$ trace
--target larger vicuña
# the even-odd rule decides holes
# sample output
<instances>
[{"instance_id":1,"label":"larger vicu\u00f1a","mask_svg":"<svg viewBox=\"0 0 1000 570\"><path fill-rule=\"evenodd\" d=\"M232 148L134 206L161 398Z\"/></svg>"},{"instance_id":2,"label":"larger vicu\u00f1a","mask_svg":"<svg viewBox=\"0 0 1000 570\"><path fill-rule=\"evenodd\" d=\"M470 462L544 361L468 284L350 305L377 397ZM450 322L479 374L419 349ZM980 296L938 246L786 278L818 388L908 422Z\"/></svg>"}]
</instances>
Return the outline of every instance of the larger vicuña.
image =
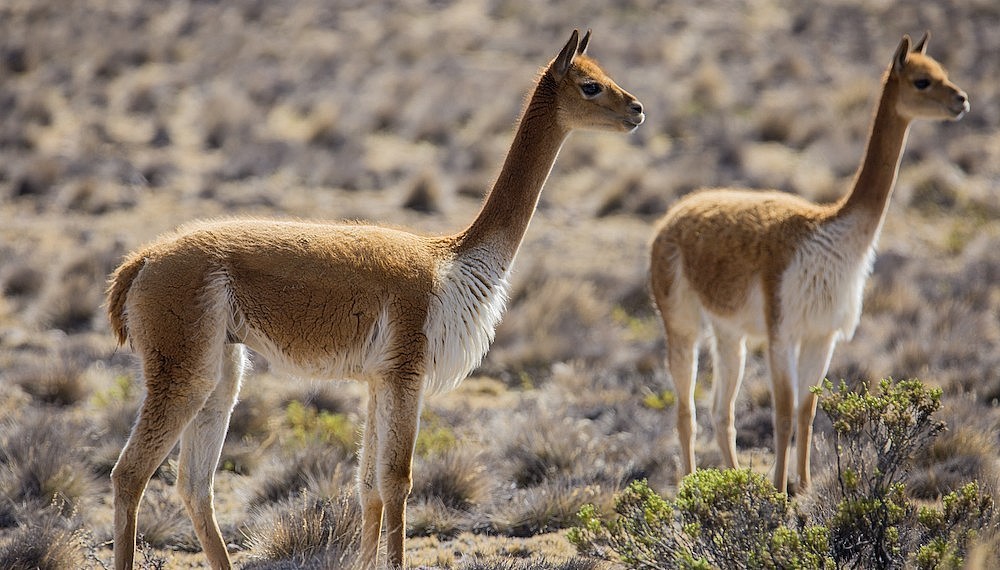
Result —
<instances>
[{"instance_id":1,"label":"larger vicu\u00f1a","mask_svg":"<svg viewBox=\"0 0 1000 570\"><path fill-rule=\"evenodd\" d=\"M247 219L195 222L129 255L111 278L107 307L118 342L130 342L141 359L147 388L138 419L113 471L115 569L133 567L137 511L148 480L179 439L180 451L177 486L212 568L232 568L214 513L212 485L224 438L241 383L247 346L266 357L273 366L300 376L352 379L368 383L367 420L361 448L358 482L363 513L360 567L375 567L381 535L385 535L388 566L404 565L405 502L411 488L411 465L422 399L426 394L454 388L482 360L504 310L510 269L547 177L563 141L575 128L630 132L645 120L641 103L610 79L586 52L590 36L574 32L559 54L541 73L524 111L505 162L478 216L467 229L449 236L427 236L369 225Z\"/></svg>"}]
</instances>

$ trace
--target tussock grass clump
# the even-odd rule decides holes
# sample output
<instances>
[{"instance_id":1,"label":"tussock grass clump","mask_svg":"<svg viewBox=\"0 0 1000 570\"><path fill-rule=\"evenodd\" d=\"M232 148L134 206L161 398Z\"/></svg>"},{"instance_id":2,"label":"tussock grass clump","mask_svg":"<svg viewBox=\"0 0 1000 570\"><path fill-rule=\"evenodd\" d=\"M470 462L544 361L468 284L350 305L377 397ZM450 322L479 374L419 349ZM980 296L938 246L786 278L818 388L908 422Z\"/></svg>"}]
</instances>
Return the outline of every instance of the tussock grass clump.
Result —
<instances>
[{"instance_id":1,"label":"tussock grass clump","mask_svg":"<svg viewBox=\"0 0 1000 570\"><path fill-rule=\"evenodd\" d=\"M552 562L535 558L528 559L508 558L510 557L496 558L475 558L471 560L462 562L456 569L461 570L610 570L611 566L599 559L576 557L564 562Z\"/></svg>"},{"instance_id":2,"label":"tussock grass clump","mask_svg":"<svg viewBox=\"0 0 1000 570\"><path fill-rule=\"evenodd\" d=\"M914 468L907 478L907 488L912 496L923 499L934 500L944 495L958 490L971 480L988 485L1000 480L996 459L1000 453L993 433L981 431L973 427L956 424L956 428L943 433L933 441L923 453L919 454L914 463Z\"/></svg>"},{"instance_id":3,"label":"tussock grass clump","mask_svg":"<svg viewBox=\"0 0 1000 570\"><path fill-rule=\"evenodd\" d=\"M497 331L496 340L484 363L486 368L497 367L504 370L548 371L553 363L570 361L603 362L609 358L608 353L615 345L615 329L611 315L611 308L593 283L570 278L549 275L539 268L536 276L531 277L515 290L509 309Z\"/></svg>"},{"instance_id":4,"label":"tussock grass clump","mask_svg":"<svg viewBox=\"0 0 1000 570\"><path fill-rule=\"evenodd\" d=\"M63 354L58 357L36 363L13 374L13 381L37 401L47 405L62 407L72 406L86 399L90 392L86 376L87 363L68 354Z\"/></svg>"},{"instance_id":5,"label":"tussock grass clump","mask_svg":"<svg viewBox=\"0 0 1000 570\"><path fill-rule=\"evenodd\" d=\"M274 568L325 569L352 569L357 558L361 527L361 512L355 495L350 492L345 492L334 498L319 498L307 495L281 503L256 514L247 531L249 547L254 558L260 560L247 566L256 570L270 570Z\"/></svg>"},{"instance_id":6,"label":"tussock grass clump","mask_svg":"<svg viewBox=\"0 0 1000 570\"><path fill-rule=\"evenodd\" d=\"M21 300L35 298L41 291L45 281L44 273L40 270L26 262L15 262L11 261L2 274L2 291L5 296Z\"/></svg>"},{"instance_id":7,"label":"tussock grass clump","mask_svg":"<svg viewBox=\"0 0 1000 570\"><path fill-rule=\"evenodd\" d=\"M506 449L504 462L510 471L510 479L520 488L528 488L537 486L560 475L568 475L578 463L584 449L573 435L578 434L577 430L568 425L560 425L556 421L539 420L534 422L528 421L522 426Z\"/></svg>"},{"instance_id":8,"label":"tussock grass clump","mask_svg":"<svg viewBox=\"0 0 1000 570\"><path fill-rule=\"evenodd\" d=\"M616 489L594 484L581 484L578 480L560 479L529 489L516 491L511 499L498 507L488 515L490 532L513 537L527 537L571 527L578 522L577 514L584 505L597 503L603 505L609 505Z\"/></svg>"},{"instance_id":9,"label":"tussock grass clump","mask_svg":"<svg viewBox=\"0 0 1000 570\"><path fill-rule=\"evenodd\" d=\"M96 316L103 316L100 308L104 300L103 295L105 279L114 268L120 255L112 251L96 251L92 248L82 248L79 252L68 256L47 279L45 290L36 304L39 324L45 327L61 330L67 333L77 333L92 330Z\"/></svg>"},{"instance_id":10,"label":"tussock grass clump","mask_svg":"<svg viewBox=\"0 0 1000 570\"><path fill-rule=\"evenodd\" d=\"M137 523L137 534L145 542L155 548L180 548L184 550L196 552L200 550L188 516L174 489L164 486L161 482L153 480L145 492L139 511Z\"/></svg>"},{"instance_id":11,"label":"tussock grass clump","mask_svg":"<svg viewBox=\"0 0 1000 570\"><path fill-rule=\"evenodd\" d=\"M451 538L463 532L472 530L476 523L475 518L471 513L450 507L437 497L410 500L407 511L407 537L428 536L436 536L440 538Z\"/></svg>"},{"instance_id":12,"label":"tussock grass clump","mask_svg":"<svg viewBox=\"0 0 1000 570\"><path fill-rule=\"evenodd\" d=\"M283 462L283 467L273 475L264 477L248 502L254 508L269 504L276 503L305 494L312 494L320 496L335 496L345 487L350 486L354 470L354 457L340 449L313 443Z\"/></svg>"},{"instance_id":13,"label":"tussock grass clump","mask_svg":"<svg viewBox=\"0 0 1000 570\"><path fill-rule=\"evenodd\" d=\"M32 414L22 419L20 423L8 422L0 425L0 502L19 506L16 510L28 517L33 509L47 506L55 500L59 501L67 515L95 491L95 482L85 458L89 448L86 431L83 427L56 417L48 417L43 414Z\"/></svg>"},{"instance_id":14,"label":"tussock grass clump","mask_svg":"<svg viewBox=\"0 0 1000 570\"><path fill-rule=\"evenodd\" d=\"M420 459L415 470L415 480L410 500L438 500L448 508L466 511L483 504L489 499L497 482L494 475L487 470L480 455L462 450L452 450Z\"/></svg>"},{"instance_id":15,"label":"tussock grass clump","mask_svg":"<svg viewBox=\"0 0 1000 570\"><path fill-rule=\"evenodd\" d=\"M443 211L444 192L439 179L440 175L427 172L420 175L413 181L408 196L402 204L404 208L427 214L437 214Z\"/></svg>"},{"instance_id":16,"label":"tussock grass clump","mask_svg":"<svg viewBox=\"0 0 1000 570\"><path fill-rule=\"evenodd\" d=\"M487 469L480 454L454 449L418 458L414 471L415 481L409 500L410 504L407 518L408 536L424 536L435 535L447 537L471 530L476 523L476 511L488 503L499 483L494 474Z\"/></svg>"},{"instance_id":17,"label":"tussock grass clump","mask_svg":"<svg viewBox=\"0 0 1000 570\"><path fill-rule=\"evenodd\" d=\"M87 552L83 537L73 528L75 523L60 514L60 509L48 509L40 513L35 513L31 520L21 525L0 542L0 568L7 570L65 570L75 568L83 568L87 558Z\"/></svg>"}]
</instances>

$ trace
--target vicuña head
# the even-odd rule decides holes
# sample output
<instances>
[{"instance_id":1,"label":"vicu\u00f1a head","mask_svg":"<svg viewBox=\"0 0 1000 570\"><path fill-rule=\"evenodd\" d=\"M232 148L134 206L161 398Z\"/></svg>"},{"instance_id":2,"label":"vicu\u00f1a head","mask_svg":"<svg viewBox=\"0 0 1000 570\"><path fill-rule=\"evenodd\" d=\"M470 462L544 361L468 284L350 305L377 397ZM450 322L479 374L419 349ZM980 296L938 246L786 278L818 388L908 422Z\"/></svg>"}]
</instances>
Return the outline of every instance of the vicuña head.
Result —
<instances>
[{"instance_id":1,"label":"vicu\u00f1a head","mask_svg":"<svg viewBox=\"0 0 1000 570\"><path fill-rule=\"evenodd\" d=\"M849 193L836 203L820 205L783 192L718 189L694 192L675 203L657 225L652 242L650 266L651 289L664 323L667 341L667 365L678 393L678 433L685 472L695 468L694 441L695 420L694 393L699 347L704 325L711 332L715 394L712 409L716 438L728 467L737 467L734 402L743 377L747 337L766 338L774 404L775 460L774 482L778 489L786 490L790 441L797 428L797 463L800 487L810 485L809 457L816 396L809 390L825 377L836 342L853 336L860 317L863 287L871 268L874 250L894 184L909 125L913 119L959 119L970 109L967 95L950 81L939 64L926 54L927 34L911 49L910 37L903 37L886 71L865 154Z\"/></svg>"},{"instance_id":2,"label":"vicu\u00f1a head","mask_svg":"<svg viewBox=\"0 0 1000 570\"><path fill-rule=\"evenodd\" d=\"M232 566L214 514L212 484L232 409L237 400L248 346L268 359L274 369L300 376L365 381L368 385L367 419L362 442L358 481L363 513L360 566L375 568L381 535L385 535L389 567L404 565L405 502L411 488L411 463L423 396L457 386L485 354L506 304L509 270L559 148L570 131L579 127L628 132L644 121L642 106L584 54L590 37L574 32L560 53L544 70L522 116L506 160L481 211L469 227L455 235L430 237L377 226L249 219L195 222L130 254L112 276L108 292L108 313L119 343L130 341L143 364L147 393L131 434L113 470L115 569L132 568L139 503L150 476L180 439L177 485L207 559L215 570Z\"/></svg>"},{"instance_id":3,"label":"vicu\u00f1a head","mask_svg":"<svg viewBox=\"0 0 1000 570\"><path fill-rule=\"evenodd\" d=\"M910 49L910 39L905 35L897 49L889 73L899 86L898 101L896 105L897 112L903 117L910 120L923 119L960 120L971 108L966 93L949 80L942 66L932 58L926 55L929 32L925 32L924 36Z\"/></svg>"}]
</instances>

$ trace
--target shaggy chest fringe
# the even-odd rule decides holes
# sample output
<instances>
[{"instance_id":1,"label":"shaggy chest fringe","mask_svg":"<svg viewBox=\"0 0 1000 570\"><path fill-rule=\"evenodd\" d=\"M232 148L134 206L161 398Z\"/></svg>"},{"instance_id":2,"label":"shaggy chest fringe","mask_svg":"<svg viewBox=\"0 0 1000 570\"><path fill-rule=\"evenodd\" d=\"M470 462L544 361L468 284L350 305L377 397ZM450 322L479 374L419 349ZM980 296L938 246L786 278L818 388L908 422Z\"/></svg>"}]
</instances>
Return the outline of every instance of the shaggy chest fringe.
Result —
<instances>
[{"instance_id":1,"label":"shaggy chest fringe","mask_svg":"<svg viewBox=\"0 0 1000 570\"><path fill-rule=\"evenodd\" d=\"M424 330L427 340L425 393L437 393L454 389L481 361L494 337L495 330L502 317L508 295L508 271L504 270L500 261L492 259L489 251L477 250L468 255L441 264L438 270L438 282L433 291Z\"/></svg>"},{"instance_id":2,"label":"shaggy chest fringe","mask_svg":"<svg viewBox=\"0 0 1000 570\"><path fill-rule=\"evenodd\" d=\"M841 338L852 338L860 319L864 284L872 268L875 241L857 235L853 221L848 218L826 225L800 245L783 277L781 285L782 310L781 331L799 336L814 333L821 334L839 330Z\"/></svg>"}]
</instances>

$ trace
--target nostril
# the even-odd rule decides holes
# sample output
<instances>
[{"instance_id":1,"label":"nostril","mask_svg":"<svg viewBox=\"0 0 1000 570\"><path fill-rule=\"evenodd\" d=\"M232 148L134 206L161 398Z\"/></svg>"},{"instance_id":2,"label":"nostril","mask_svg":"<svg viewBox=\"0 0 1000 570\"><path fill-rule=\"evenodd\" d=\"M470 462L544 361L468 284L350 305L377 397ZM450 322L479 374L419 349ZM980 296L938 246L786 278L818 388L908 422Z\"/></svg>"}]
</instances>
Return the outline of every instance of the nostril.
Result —
<instances>
[{"instance_id":1,"label":"nostril","mask_svg":"<svg viewBox=\"0 0 1000 570\"><path fill-rule=\"evenodd\" d=\"M640 101L633 101L629 106L630 110L631 110L636 113L642 113L643 111L643 107Z\"/></svg>"},{"instance_id":2,"label":"nostril","mask_svg":"<svg viewBox=\"0 0 1000 570\"><path fill-rule=\"evenodd\" d=\"M964 103L968 101L968 99L967 95L963 92L960 92L955 95L955 100L960 103Z\"/></svg>"}]
</instances>

